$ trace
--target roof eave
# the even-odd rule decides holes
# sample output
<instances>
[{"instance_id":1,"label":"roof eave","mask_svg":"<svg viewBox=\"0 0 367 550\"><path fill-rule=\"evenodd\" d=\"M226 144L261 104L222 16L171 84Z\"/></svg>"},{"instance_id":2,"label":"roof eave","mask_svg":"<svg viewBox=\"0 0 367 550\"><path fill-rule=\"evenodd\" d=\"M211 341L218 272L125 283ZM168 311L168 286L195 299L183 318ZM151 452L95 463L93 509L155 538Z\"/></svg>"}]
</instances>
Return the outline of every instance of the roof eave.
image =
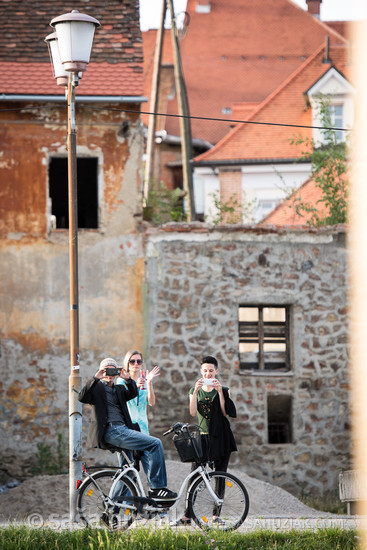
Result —
<instances>
[{"instance_id":1,"label":"roof eave","mask_svg":"<svg viewBox=\"0 0 367 550\"><path fill-rule=\"evenodd\" d=\"M109 96L79 95L74 99L78 102L105 103L144 103L148 101L147 97L143 96ZM63 102L66 100L65 95L44 95L22 94L0 94L0 101L6 102L4 101L13 102L17 101L50 102Z\"/></svg>"},{"instance_id":2,"label":"roof eave","mask_svg":"<svg viewBox=\"0 0 367 550\"><path fill-rule=\"evenodd\" d=\"M221 160L215 160L193 161L193 167L207 167L218 166L216 167L225 166L236 166L251 165L272 164L276 164L280 163L285 164L306 163L310 161L301 161L299 158L295 157L293 158L272 158L250 159L243 159Z\"/></svg>"}]
</instances>

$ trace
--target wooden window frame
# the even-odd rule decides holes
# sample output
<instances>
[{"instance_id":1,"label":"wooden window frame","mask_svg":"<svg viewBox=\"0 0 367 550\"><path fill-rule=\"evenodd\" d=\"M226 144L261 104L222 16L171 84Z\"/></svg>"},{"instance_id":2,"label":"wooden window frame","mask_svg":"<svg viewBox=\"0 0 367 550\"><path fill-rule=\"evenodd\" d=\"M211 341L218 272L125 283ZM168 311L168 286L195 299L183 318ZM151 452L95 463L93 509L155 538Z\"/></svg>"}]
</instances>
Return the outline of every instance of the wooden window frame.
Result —
<instances>
[{"instance_id":1,"label":"wooden window frame","mask_svg":"<svg viewBox=\"0 0 367 550\"><path fill-rule=\"evenodd\" d=\"M240 361L240 370L265 371L284 371L286 372L291 370L291 353L290 330L290 321L291 305L255 304L240 304L239 308L256 308L258 311L258 321L238 321L239 325L239 345L245 343L253 343L258 344L258 358L257 362L251 362L241 361L241 354L239 351ZM284 354L284 360L277 362L267 362L264 347L268 343L285 343L285 351L280 353ZM268 321L264 321L264 308L277 308L285 310L285 322ZM272 352L274 357L277 352ZM271 367L272 363L276 366Z\"/></svg>"}]
</instances>

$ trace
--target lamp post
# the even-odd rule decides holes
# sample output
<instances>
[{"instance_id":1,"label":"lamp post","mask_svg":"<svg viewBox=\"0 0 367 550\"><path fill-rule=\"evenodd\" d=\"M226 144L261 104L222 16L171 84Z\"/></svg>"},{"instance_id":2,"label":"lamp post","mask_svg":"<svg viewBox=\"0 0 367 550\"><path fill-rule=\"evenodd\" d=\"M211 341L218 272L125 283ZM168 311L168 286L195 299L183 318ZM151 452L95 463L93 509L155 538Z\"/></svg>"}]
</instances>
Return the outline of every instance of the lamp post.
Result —
<instances>
[{"instance_id":1,"label":"lamp post","mask_svg":"<svg viewBox=\"0 0 367 550\"><path fill-rule=\"evenodd\" d=\"M79 368L79 304L78 281L78 232L77 209L77 162L75 108L75 88L81 75L88 67L95 29L100 26L99 20L75 10L71 12L54 18L50 24L56 31L46 38L49 47L54 69L54 75L59 85L67 85L68 125L67 145L68 155L68 193L69 215L69 265L70 287L70 365L69 388L69 510L71 523L76 521L76 499L77 483L82 477L81 455L82 415L81 404L78 400L78 394L81 388L81 378Z\"/></svg>"}]
</instances>

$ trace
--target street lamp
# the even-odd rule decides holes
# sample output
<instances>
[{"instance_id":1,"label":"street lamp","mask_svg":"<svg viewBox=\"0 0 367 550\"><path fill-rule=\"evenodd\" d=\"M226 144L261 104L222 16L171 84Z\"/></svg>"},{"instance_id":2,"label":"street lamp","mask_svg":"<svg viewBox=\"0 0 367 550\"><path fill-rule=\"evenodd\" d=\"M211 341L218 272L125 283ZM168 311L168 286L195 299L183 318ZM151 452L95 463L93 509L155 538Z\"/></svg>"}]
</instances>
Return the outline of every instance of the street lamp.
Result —
<instances>
[{"instance_id":1,"label":"street lamp","mask_svg":"<svg viewBox=\"0 0 367 550\"><path fill-rule=\"evenodd\" d=\"M77 483L82 477L82 465L80 460L82 444L82 411L81 404L78 400L78 394L81 388L81 378L79 370L79 306L78 283L78 247L77 194L77 162L76 139L75 104L75 88L78 83L79 75L86 70L89 62L95 29L100 26L99 20L75 10L71 12L54 18L50 24L56 31L45 39L49 46L57 84L67 86L68 124L68 137L67 141L68 159L69 232L69 263L70 285L70 365L69 388L69 502L70 522L76 521L76 499Z\"/></svg>"}]
</instances>

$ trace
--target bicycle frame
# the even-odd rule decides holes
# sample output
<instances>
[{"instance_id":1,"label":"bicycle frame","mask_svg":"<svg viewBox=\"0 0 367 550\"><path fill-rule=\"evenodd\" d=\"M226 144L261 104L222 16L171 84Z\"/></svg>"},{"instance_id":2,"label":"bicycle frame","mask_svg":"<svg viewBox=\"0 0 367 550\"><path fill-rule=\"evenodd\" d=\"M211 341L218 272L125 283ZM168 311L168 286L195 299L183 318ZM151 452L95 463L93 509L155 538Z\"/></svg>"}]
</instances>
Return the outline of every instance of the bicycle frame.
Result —
<instances>
[{"instance_id":1,"label":"bicycle frame","mask_svg":"<svg viewBox=\"0 0 367 550\"><path fill-rule=\"evenodd\" d=\"M212 488L208 477L206 468L204 466L200 465L186 477L181 486L178 494L173 505L168 508L173 511L177 506L183 494L189 491L193 483L197 478L197 474L200 475L216 505L220 506L223 502L223 499L218 498ZM109 498L111 498L111 502L113 502L112 496L117 488L119 482L123 477L128 476L128 478L133 484L137 490L138 496L146 497L145 491L138 471L134 467L129 465L124 467L118 476L114 480L109 493ZM147 510L152 511L162 511L162 507L147 505ZM132 508L127 504L123 504L117 503L115 504L124 508ZM133 475L133 478L127 475L130 471Z\"/></svg>"},{"instance_id":2,"label":"bicycle frame","mask_svg":"<svg viewBox=\"0 0 367 550\"><path fill-rule=\"evenodd\" d=\"M135 487L138 497L147 498L139 473L134 466L132 462L129 461L124 452L123 455L128 462L120 469L116 469L116 474L108 494L105 499L109 507L117 506L122 509L137 509L132 498L132 503L121 503L114 500L113 495L117 493L118 483L126 476ZM186 477L181 486L178 494L172 506L168 507L170 511L174 510L178 505L184 493L188 492L199 474L206 486L215 504L219 506L223 503L223 499L218 498L211 486L206 468L202 465L200 465ZM166 508L162 506L155 506L152 504L144 504L144 509L148 512L161 512ZM98 489L101 490L98 484L98 480L94 479L93 475L86 471L88 478L93 480L93 482ZM114 468L107 468L99 471L106 471L110 472ZM132 476L127 475L131 472Z\"/></svg>"}]
</instances>

